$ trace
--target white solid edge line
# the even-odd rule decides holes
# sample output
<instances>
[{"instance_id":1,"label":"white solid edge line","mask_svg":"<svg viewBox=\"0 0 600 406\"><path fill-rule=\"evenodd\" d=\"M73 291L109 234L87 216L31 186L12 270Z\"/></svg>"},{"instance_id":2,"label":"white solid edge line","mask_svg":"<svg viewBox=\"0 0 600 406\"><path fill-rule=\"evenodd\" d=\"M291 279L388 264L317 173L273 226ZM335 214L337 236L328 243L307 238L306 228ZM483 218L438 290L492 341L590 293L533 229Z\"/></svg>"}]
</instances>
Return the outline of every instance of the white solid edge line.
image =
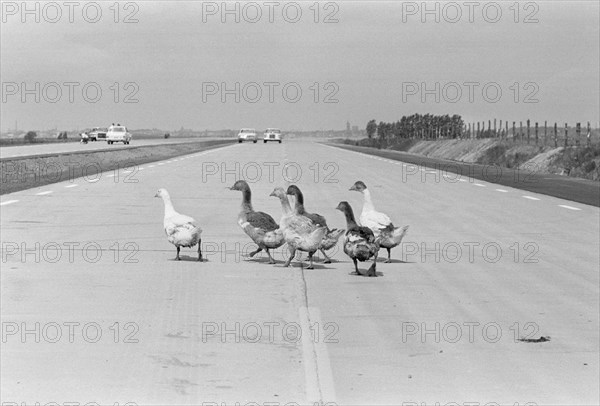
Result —
<instances>
[{"instance_id":1,"label":"white solid edge line","mask_svg":"<svg viewBox=\"0 0 600 406\"><path fill-rule=\"evenodd\" d=\"M530 200L539 201L540 199L535 197L524 195L525 196L521 196L524 198Z\"/></svg>"},{"instance_id":2,"label":"white solid edge line","mask_svg":"<svg viewBox=\"0 0 600 406\"><path fill-rule=\"evenodd\" d=\"M571 206L565 205L557 205L560 207L571 210L579 211L583 210L582 209Z\"/></svg>"},{"instance_id":3,"label":"white solid edge line","mask_svg":"<svg viewBox=\"0 0 600 406\"><path fill-rule=\"evenodd\" d=\"M0 205L1 206L12 204L20 201L18 200L7 200L9 201L1 202Z\"/></svg>"}]
</instances>

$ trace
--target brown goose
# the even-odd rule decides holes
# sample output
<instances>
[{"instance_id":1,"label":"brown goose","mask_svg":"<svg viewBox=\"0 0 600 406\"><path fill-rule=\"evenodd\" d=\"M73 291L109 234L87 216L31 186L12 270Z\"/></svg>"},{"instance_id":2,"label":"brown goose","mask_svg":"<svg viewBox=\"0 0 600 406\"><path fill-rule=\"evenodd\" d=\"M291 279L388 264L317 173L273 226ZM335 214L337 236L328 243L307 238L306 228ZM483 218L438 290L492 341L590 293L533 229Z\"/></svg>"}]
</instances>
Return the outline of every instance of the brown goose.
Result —
<instances>
[{"instance_id":1,"label":"brown goose","mask_svg":"<svg viewBox=\"0 0 600 406\"><path fill-rule=\"evenodd\" d=\"M341 201L335 209L342 211L345 216L347 224L347 230L344 241L344 251L353 261L355 268L354 275L361 275L358 269L357 261L363 262L373 258L373 262L371 266L368 270L366 276L372 277L376 277L376 263L378 252L380 248L378 242L371 229L367 227L360 226L356 223L352 208L347 201Z\"/></svg>"},{"instance_id":2,"label":"brown goose","mask_svg":"<svg viewBox=\"0 0 600 406\"><path fill-rule=\"evenodd\" d=\"M242 191L242 205L241 210L238 216L238 224L251 239L258 245L258 249L248 254L251 258L260 251L265 250L269 258L269 263L274 264L275 262L268 249L277 249L285 243L282 232L275 220L268 213L254 211L251 201L251 189L245 180L238 180L229 190Z\"/></svg>"}]
</instances>

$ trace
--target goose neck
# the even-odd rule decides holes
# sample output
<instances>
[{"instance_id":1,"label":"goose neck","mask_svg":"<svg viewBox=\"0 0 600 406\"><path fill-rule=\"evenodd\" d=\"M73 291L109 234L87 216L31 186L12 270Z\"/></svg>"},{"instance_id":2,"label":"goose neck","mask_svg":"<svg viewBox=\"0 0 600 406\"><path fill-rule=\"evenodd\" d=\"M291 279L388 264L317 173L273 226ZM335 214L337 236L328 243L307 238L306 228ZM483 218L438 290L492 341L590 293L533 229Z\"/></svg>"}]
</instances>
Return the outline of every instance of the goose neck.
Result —
<instances>
[{"instance_id":1,"label":"goose neck","mask_svg":"<svg viewBox=\"0 0 600 406\"><path fill-rule=\"evenodd\" d=\"M363 206L363 210L375 210L371 197L370 191L368 189L364 189L363 192L364 203Z\"/></svg>"},{"instance_id":2,"label":"goose neck","mask_svg":"<svg viewBox=\"0 0 600 406\"><path fill-rule=\"evenodd\" d=\"M253 210L252 204L251 201L251 191L248 189L244 189L242 192L242 197L243 195L242 202L242 210L245 212L252 212Z\"/></svg>"},{"instance_id":3,"label":"goose neck","mask_svg":"<svg viewBox=\"0 0 600 406\"><path fill-rule=\"evenodd\" d=\"M172 215L176 214L176 212L174 208L171 200L169 196L163 196L164 208L165 213L165 217L168 217Z\"/></svg>"}]
</instances>

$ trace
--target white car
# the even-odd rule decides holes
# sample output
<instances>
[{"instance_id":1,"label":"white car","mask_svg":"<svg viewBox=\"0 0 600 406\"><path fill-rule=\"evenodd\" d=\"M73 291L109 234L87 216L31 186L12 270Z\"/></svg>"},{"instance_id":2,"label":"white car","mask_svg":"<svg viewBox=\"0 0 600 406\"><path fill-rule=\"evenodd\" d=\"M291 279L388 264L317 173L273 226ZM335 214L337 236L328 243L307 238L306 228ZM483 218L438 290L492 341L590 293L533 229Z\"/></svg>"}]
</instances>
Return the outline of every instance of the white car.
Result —
<instances>
[{"instance_id":1,"label":"white car","mask_svg":"<svg viewBox=\"0 0 600 406\"><path fill-rule=\"evenodd\" d=\"M281 133L282 132L278 129L274 128L269 128L264 132L264 136L263 140L265 144L269 141L276 141L280 143L282 142Z\"/></svg>"},{"instance_id":2,"label":"white car","mask_svg":"<svg viewBox=\"0 0 600 406\"><path fill-rule=\"evenodd\" d=\"M106 136L106 140L108 144L112 144L116 142L123 142L123 144L129 144L132 137L131 133L128 132L126 127L119 125L111 125L108 129Z\"/></svg>"},{"instance_id":3,"label":"white car","mask_svg":"<svg viewBox=\"0 0 600 406\"><path fill-rule=\"evenodd\" d=\"M257 141L257 137L255 129L245 128L243 130L242 128L238 134L238 143L242 143L244 141L251 141L254 143L258 142Z\"/></svg>"},{"instance_id":4,"label":"white car","mask_svg":"<svg viewBox=\"0 0 600 406\"><path fill-rule=\"evenodd\" d=\"M87 133L90 141L105 140L106 138L107 128L95 127L92 130Z\"/></svg>"}]
</instances>

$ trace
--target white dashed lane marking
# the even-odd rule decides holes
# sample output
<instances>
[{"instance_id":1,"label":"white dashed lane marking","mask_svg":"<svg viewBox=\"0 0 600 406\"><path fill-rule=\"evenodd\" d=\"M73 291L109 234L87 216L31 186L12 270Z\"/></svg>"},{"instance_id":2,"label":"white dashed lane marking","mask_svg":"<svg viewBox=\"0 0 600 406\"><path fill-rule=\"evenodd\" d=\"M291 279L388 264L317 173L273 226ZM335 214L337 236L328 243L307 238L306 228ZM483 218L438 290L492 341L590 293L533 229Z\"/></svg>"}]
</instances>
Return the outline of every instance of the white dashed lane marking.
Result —
<instances>
[{"instance_id":1,"label":"white dashed lane marking","mask_svg":"<svg viewBox=\"0 0 600 406\"><path fill-rule=\"evenodd\" d=\"M20 200L7 200L9 201L1 202L0 205L1 206L12 204L17 202Z\"/></svg>"},{"instance_id":2,"label":"white dashed lane marking","mask_svg":"<svg viewBox=\"0 0 600 406\"><path fill-rule=\"evenodd\" d=\"M560 207L571 210L577 211L581 211L581 209L579 208L574 207L566 205L557 205Z\"/></svg>"},{"instance_id":3,"label":"white dashed lane marking","mask_svg":"<svg viewBox=\"0 0 600 406\"><path fill-rule=\"evenodd\" d=\"M41 192L35 194L39 196L43 195L47 195L53 193L53 191L45 191Z\"/></svg>"},{"instance_id":4,"label":"white dashed lane marking","mask_svg":"<svg viewBox=\"0 0 600 406\"><path fill-rule=\"evenodd\" d=\"M66 188L71 188L79 186L76 184L72 184L74 185L68 185L64 187Z\"/></svg>"},{"instance_id":5,"label":"white dashed lane marking","mask_svg":"<svg viewBox=\"0 0 600 406\"><path fill-rule=\"evenodd\" d=\"M345 150L348 152L365 157L382 160L381 158L368 154L360 152ZM567 205L558 205L558 207L564 208L570 210L577 211L581 211L582 209L575 207ZM408 167L409 165L399 161L385 160L386 162L393 163L397 165L401 165L404 167ZM523 198L534 201L540 201L541 199L531 196L524 195ZM509 193L508 190L498 188L494 190L502 193ZM436 172L431 172L424 168L418 169L423 172L427 171L427 173L438 173ZM482 187L486 187L486 185L478 183L474 183L475 186ZM462 182L470 182L466 179L457 179L451 178ZM447 174L441 175L445 178L452 177ZM336 150L339 148L328 146L326 147L331 148L335 148ZM411 163L410 166L414 166Z\"/></svg>"}]
</instances>

